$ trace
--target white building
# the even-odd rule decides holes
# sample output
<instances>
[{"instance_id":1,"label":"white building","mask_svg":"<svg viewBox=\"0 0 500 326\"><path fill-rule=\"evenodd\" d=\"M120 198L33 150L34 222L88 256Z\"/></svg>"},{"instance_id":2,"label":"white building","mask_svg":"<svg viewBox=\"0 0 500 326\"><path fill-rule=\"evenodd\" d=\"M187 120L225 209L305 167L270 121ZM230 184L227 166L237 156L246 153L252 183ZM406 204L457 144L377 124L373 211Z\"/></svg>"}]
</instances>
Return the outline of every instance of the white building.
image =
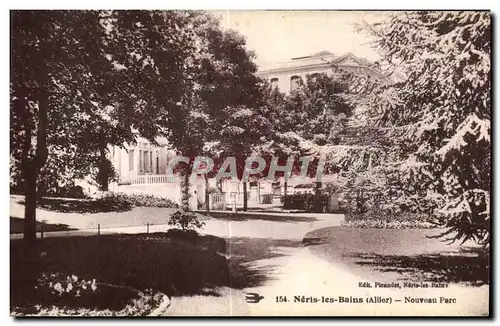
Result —
<instances>
[{"instance_id":1,"label":"white building","mask_svg":"<svg viewBox=\"0 0 500 326\"><path fill-rule=\"evenodd\" d=\"M170 149L166 141L160 141L159 146L155 146L145 139L138 136L137 144L123 147L125 148L113 147L111 151L111 158L114 168L118 175L118 184L126 184L149 183L154 179L161 179L162 176L166 176L167 168L168 164L171 160L176 155L174 150Z\"/></svg>"},{"instance_id":2,"label":"white building","mask_svg":"<svg viewBox=\"0 0 500 326\"><path fill-rule=\"evenodd\" d=\"M259 76L268 80L273 88L277 87L282 92L289 93L300 85L301 80L306 81L306 75L315 76L313 75L324 73L330 76L335 76L340 74L341 69L345 71L354 73L379 80L385 80L385 76L375 63L372 63L351 53L347 53L340 56L335 55L327 51L324 51L308 56L293 58L289 61L273 64L274 65L260 67L258 74Z\"/></svg>"}]
</instances>

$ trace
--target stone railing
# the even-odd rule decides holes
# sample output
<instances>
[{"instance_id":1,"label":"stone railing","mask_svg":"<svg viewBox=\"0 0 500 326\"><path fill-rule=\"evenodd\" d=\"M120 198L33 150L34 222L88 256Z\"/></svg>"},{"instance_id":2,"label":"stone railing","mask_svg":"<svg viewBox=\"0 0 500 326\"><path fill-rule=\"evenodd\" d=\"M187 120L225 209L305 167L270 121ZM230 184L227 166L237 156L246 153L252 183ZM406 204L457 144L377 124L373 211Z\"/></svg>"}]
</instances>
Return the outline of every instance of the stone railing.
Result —
<instances>
[{"instance_id":1,"label":"stone railing","mask_svg":"<svg viewBox=\"0 0 500 326\"><path fill-rule=\"evenodd\" d=\"M138 184L152 184L173 183L177 183L179 179L176 175L158 175L152 174L150 175L140 175L132 177L124 177L120 178L119 184L129 184L133 185Z\"/></svg>"}]
</instances>

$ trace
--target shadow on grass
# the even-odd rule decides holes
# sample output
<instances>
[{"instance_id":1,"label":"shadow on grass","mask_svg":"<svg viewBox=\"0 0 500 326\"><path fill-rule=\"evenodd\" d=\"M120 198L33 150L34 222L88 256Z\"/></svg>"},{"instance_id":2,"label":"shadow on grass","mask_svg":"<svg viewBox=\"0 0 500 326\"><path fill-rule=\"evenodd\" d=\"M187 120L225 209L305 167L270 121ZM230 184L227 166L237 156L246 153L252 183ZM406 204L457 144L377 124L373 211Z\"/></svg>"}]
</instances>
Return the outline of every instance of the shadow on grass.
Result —
<instances>
[{"instance_id":1,"label":"shadow on grass","mask_svg":"<svg viewBox=\"0 0 500 326\"><path fill-rule=\"evenodd\" d=\"M275 279L273 276L277 263L271 259L288 256L290 250L301 246L301 241L247 238L230 238L227 245L229 258L230 284L231 288L241 289L259 286L271 280Z\"/></svg>"},{"instance_id":2,"label":"shadow on grass","mask_svg":"<svg viewBox=\"0 0 500 326\"><path fill-rule=\"evenodd\" d=\"M209 212L204 214L220 220L239 221L257 220L279 222L311 222L318 221L318 219L311 217L299 216L291 214L285 214L279 215L279 212L272 212L276 215L269 215L261 214L263 215L251 214L247 214L244 212L231 213Z\"/></svg>"},{"instance_id":3,"label":"shadow on grass","mask_svg":"<svg viewBox=\"0 0 500 326\"><path fill-rule=\"evenodd\" d=\"M11 304L23 304L28 299L23 295L28 279L33 279L33 270L38 277L43 273L73 275L88 280L96 279L98 283L132 288L143 291L149 289L162 292L170 296L193 295L199 294L214 295L217 287L229 285L230 279L227 259L220 253L225 253L226 245L223 239L212 236L200 236L187 238L171 237L163 233L154 234L114 235L83 237L49 238L37 241L35 260L26 259L30 256L24 249L23 242L18 240L11 241L11 261L10 266L11 288Z\"/></svg>"},{"instance_id":4,"label":"shadow on grass","mask_svg":"<svg viewBox=\"0 0 500 326\"><path fill-rule=\"evenodd\" d=\"M490 260L489 254L481 249L465 249L458 253L451 254L447 253L423 254L409 256L397 255L363 254L353 254L349 256L356 264L372 268L378 271L385 272L394 272L400 274L402 280L413 281L459 283L475 286L480 286L484 284L489 284Z\"/></svg>"},{"instance_id":5,"label":"shadow on grass","mask_svg":"<svg viewBox=\"0 0 500 326\"><path fill-rule=\"evenodd\" d=\"M42 222L37 221L37 231L49 232L54 231L66 231L75 230L77 229L71 228L66 224L53 224ZM10 234L19 234L24 232L24 219L20 218L12 217L11 215L10 220Z\"/></svg>"},{"instance_id":6,"label":"shadow on grass","mask_svg":"<svg viewBox=\"0 0 500 326\"><path fill-rule=\"evenodd\" d=\"M111 212L121 212L131 210L133 205L130 202L122 200L114 200L116 199L106 197L97 199L65 199L45 197L38 201L38 207L46 210L67 213L88 213ZM22 200L17 203L24 205L24 201Z\"/></svg>"}]
</instances>

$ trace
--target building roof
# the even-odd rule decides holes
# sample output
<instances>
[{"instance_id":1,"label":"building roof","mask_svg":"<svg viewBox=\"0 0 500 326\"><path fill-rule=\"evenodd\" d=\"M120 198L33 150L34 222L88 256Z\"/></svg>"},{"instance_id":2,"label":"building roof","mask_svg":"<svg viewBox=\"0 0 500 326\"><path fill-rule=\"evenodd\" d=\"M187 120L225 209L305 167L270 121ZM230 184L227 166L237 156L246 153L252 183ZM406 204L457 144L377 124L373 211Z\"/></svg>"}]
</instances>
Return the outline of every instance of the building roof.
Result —
<instances>
[{"instance_id":1,"label":"building roof","mask_svg":"<svg viewBox=\"0 0 500 326\"><path fill-rule=\"evenodd\" d=\"M359 57L350 52L340 55L336 55L331 52L325 50L309 55L300 57L296 57L284 62L280 62L269 65L259 67L258 74L263 75L280 71L293 70L299 68L326 67L325 68L332 64L337 64L356 65L368 67L380 74L381 74L380 69L371 62L364 58Z\"/></svg>"},{"instance_id":2,"label":"building roof","mask_svg":"<svg viewBox=\"0 0 500 326\"><path fill-rule=\"evenodd\" d=\"M308 58L320 57L325 56L334 56L334 54L328 51L321 51L314 54L306 56L291 58L291 60L298 60Z\"/></svg>"}]
</instances>

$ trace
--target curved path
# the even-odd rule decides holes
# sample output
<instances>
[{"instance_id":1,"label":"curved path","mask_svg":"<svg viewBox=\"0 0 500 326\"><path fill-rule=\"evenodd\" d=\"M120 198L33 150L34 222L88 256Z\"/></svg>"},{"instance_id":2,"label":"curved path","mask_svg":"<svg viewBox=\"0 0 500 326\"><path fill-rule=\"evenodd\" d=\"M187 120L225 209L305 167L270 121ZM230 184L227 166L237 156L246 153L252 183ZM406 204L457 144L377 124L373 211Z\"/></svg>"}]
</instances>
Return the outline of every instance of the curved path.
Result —
<instances>
[{"instance_id":1,"label":"curved path","mask_svg":"<svg viewBox=\"0 0 500 326\"><path fill-rule=\"evenodd\" d=\"M486 315L488 310L488 286L472 287L451 284L445 289L421 289L410 288L396 289L359 287L360 282L373 282L378 280L370 277L359 276L343 265L322 258L314 253L311 246L304 247L301 240L309 231L340 225L342 214L325 218L317 217L317 221L309 222L285 223L277 221L246 221L229 223L226 228L217 228L215 223L206 229L213 234L227 238L229 250L229 259L247 268L247 272L254 271L258 281L239 289L223 288L218 291L219 296L173 297L167 315L174 315L269 316L363 316L382 315L386 316L443 315L455 316L460 315ZM371 297L375 300L390 298L403 302L381 303L338 303L339 297L350 299ZM413 303L404 303L405 299L413 301L429 297L457 299L457 303L439 303L435 304ZM248 293L256 293L264 298L258 303L247 303L244 296ZM338 299L336 303L321 303L322 297ZM317 303L310 302L315 298L321 301ZM278 302L284 297L288 302ZM242 255L249 259L241 259Z\"/></svg>"}]
</instances>

